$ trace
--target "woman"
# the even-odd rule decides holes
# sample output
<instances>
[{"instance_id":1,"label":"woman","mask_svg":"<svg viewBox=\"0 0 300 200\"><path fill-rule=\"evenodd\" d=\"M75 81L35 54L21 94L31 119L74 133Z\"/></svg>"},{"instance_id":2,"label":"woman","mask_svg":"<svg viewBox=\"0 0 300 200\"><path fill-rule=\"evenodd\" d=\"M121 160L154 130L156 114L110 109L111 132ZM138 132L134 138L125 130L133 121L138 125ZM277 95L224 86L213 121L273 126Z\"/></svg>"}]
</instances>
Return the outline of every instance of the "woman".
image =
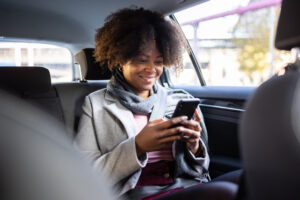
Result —
<instances>
[{"instance_id":1,"label":"woman","mask_svg":"<svg viewBox=\"0 0 300 200\"><path fill-rule=\"evenodd\" d=\"M122 9L108 16L103 27L98 30L95 38L96 46L94 55L97 61L111 70L113 75L106 88L95 92L87 96L83 108L83 114L80 121L78 134L76 141L80 150L92 160L95 168L109 176L111 184L120 188L119 193L132 199L147 198L152 195L161 194L181 189L188 186L208 181L208 173L209 157L207 151L207 135L200 109L198 108L193 121L183 116L169 119L173 112L177 103L181 99L194 97L183 91L167 89L160 86L157 82L165 67L175 66L179 71L182 66L182 54L185 44L185 40L177 26L172 22L166 19L161 14L140 8L138 9ZM180 126L169 128L175 124L180 124Z\"/></svg>"}]
</instances>

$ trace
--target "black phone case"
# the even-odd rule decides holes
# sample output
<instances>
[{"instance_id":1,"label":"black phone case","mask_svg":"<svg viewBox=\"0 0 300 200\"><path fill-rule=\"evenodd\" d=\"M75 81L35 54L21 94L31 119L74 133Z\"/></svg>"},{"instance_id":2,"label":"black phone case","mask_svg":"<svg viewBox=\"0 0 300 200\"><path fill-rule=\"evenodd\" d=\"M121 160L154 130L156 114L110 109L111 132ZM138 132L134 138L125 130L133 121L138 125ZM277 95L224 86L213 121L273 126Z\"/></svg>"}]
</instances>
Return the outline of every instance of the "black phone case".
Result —
<instances>
[{"instance_id":1,"label":"black phone case","mask_svg":"<svg viewBox=\"0 0 300 200\"><path fill-rule=\"evenodd\" d=\"M173 117L182 116L187 116L188 118L188 120L190 120L194 114L195 110L199 104L200 102L200 100L198 99L183 99L178 102L174 112L172 116L173 119Z\"/></svg>"},{"instance_id":2,"label":"black phone case","mask_svg":"<svg viewBox=\"0 0 300 200\"><path fill-rule=\"evenodd\" d=\"M189 121L193 116L196 109L200 102L200 100L198 99L181 99L177 104L174 112L172 116L172 118L174 117L183 116L187 116ZM177 124L170 127L171 128L178 126L180 125L178 124Z\"/></svg>"}]
</instances>

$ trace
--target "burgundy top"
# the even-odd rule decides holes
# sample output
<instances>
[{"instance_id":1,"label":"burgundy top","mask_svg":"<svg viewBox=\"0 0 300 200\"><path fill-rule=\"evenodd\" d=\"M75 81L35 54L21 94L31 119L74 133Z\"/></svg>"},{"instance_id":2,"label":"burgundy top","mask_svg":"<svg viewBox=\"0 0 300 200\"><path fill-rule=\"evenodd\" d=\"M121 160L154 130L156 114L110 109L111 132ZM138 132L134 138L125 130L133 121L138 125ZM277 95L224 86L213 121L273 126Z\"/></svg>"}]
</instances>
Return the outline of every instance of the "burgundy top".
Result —
<instances>
[{"instance_id":1,"label":"burgundy top","mask_svg":"<svg viewBox=\"0 0 300 200\"><path fill-rule=\"evenodd\" d=\"M174 170L174 159L172 155L172 146L170 145L165 149L160 151L148 152L148 161L146 167L143 168L136 187L144 186L157 185L162 186L172 184L174 181L172 177L172 174ZM144 128L148 121L148 115L137 115L133 114L135 119L137 128L137 134ZM162 196L175 191L183 189L185 187L178 187L169 190L158 193L142 198L141 200L149 200L154 199L160 196Z\"/></svg>"}]
</instances>

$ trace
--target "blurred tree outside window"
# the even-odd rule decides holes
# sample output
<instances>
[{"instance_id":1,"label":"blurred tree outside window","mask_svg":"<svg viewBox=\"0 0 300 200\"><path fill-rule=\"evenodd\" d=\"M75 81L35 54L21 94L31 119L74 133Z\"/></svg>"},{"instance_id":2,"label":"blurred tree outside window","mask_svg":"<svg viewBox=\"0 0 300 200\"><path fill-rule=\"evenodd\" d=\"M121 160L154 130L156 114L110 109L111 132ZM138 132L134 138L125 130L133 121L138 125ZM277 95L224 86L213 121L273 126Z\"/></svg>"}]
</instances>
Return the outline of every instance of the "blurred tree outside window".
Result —
<instances>
[{"instance_id":1,"label":"blurred tree outside window","mask_svg":"<svg viewBox=\"0 0 300 200\"><path fill-rule=\"evenodd\" d=\"M281 51L275 49L274 45L276 26L280 12L281 0L228 0L224 1L220 0L211 0L174 14L179 22L196 56L207 85L244 86L256 86L260 84L282 68L292 60L289 52Z\"/></svg>"}]
</instances>

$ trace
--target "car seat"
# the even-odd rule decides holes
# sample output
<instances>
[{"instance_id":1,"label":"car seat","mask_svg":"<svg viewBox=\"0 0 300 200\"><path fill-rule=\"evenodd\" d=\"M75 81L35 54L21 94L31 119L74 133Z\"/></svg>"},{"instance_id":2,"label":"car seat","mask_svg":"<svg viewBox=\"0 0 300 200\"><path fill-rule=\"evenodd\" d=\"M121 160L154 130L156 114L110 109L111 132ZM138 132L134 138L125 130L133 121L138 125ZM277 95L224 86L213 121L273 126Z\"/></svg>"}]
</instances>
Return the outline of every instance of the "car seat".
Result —
<instances>
[{"instance_id":1,"label":"car seat","mask_svg":"<svg viewBox=\"0 0 300 200\"><path fill-rule=\"evenodd\" d=\"M74 148L71 141L64 132L63 125L56 121L46 113L27 103L22 100L12 96L0 89L0 160L1 158L0 173L1 191L0 198L14 200L24 199L37 200L43 199L44 200L80 200L84 199L95 200L105 200L116 199L113 195L104 177L93 171L91 166L87 162Z\"/></svg>"},{"instance_id":2,"label":"car seat","mask_svg":"<svg viewBox=\"0 0 300 200\"><path fill-rule=\"evenodd\" d=\"M299 186L300 184L300 176L298 171L300 167L300 70L299 60L293 64L293 70L286 70L286 72L283 76L276 75L261 85L254 94L247 104L246 111L242 118L240 130L240 139L243 163L245 174L245 192L242 196L242 199L264 200L273 199L271 200L287 199L291 200L300 198ZM298 19L300 15L299 9L300 5L300 1L294 0L283 0L280 17L277 29L276 42L275 44L278 49L290 50L291 48L300 46L300 24ZM291 67L286 68L291 69Z\"/></svg>"}]
</instances>

